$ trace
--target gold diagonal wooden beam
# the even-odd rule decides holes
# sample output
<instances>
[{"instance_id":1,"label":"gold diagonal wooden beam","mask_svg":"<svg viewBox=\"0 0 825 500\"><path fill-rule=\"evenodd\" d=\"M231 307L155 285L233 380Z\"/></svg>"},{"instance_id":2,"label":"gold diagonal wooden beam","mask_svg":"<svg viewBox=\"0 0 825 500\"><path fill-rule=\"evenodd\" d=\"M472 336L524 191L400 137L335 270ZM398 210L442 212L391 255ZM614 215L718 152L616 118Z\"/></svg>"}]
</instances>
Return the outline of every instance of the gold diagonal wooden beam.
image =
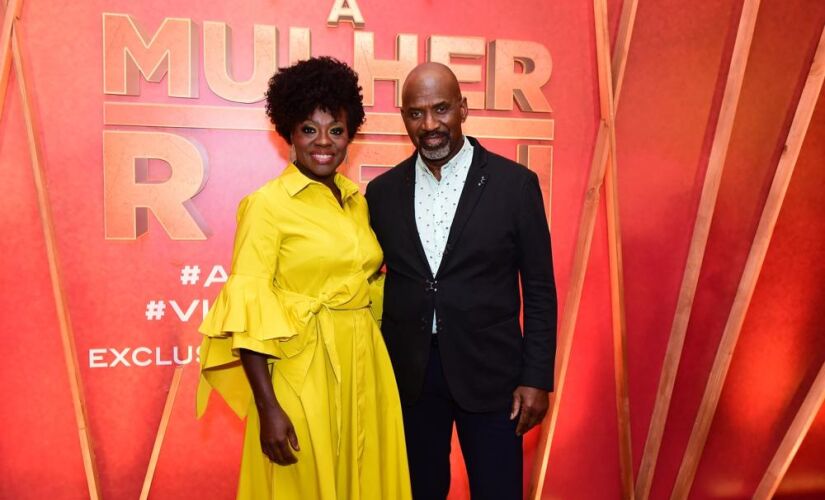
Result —
<instances>
[{"instance_id":1,"label":"gold diagonal wooden beam","mask_svg":"<svg viewBox=\"0 0 825 500\"><path fill-rule=\"evenodd\" d=\"M97 500L100 496L99 478L94 455L93 444L86 411L85 400L70 315L63 287L53 220L38 137L39 130L36 124L33 102L25 76L21 45L20 22L16 20L13 24L12 41L12 56L14 63L16 78L21 96L25 126L46 250L51 284L58 319L60 335L63 349L84 468L90 499Z\"/></svg>"},{"instance_id":2,"label":"gold diagonal wooden beam","mask_svg":"<svg viewBox=\"0 0 825 500\"><path fill-rule=\"evenodd\" d=\"M555 371L556 388L551 397L549 414L543 422L537 447L537 454L531 479L528 499L538 500L541 498L552 441L557 421L559 404L563 393L575 327L592 240L593 232L606 160L609 150L609 140L606 122L601 121L599 127L580 221L570 280L565 302L565 311L562 315L559 328L558 359Z\"/></svg>"},{"instance_id":3,"label":"gold diagonal wooden beam","mask_svg":"<svg viewBox=\"0 0 825 500\"><path fill-rule=\"evenodd\" d=\"M614 380L616 395L618 442L622 498L626 500L635 500L629 390L627 374L627 331L621 229L619 212L617 156L615 126L611 127L611 147L610 160L605 171L605 197L607 217L608 250L610 278L614 364ZM637 0L624 0L618 34L614 51L611 72L613 93L612 100L612 110L614 124L627 61L631 37L636 16ZM603 21L603 30L607 31L606 6ZM602 43L609 43L609 39L605 39Z\"/></svg>"},{"instance_id":4,"label":"gold diagonal wooden beam","mask_svg":"<svg viewBox=\"0 0 825 500\"><path fill-rule=\"evenodd\" d=\"M716 355L699 409L678 474L672 495L673 499L687 498L697 470L724 385L738 339L768 250L787 190L825 78L825 29L823 31L791 125L753 241L729 316Z\"/></svg>"},{"instance_id":5,"label":"gold diagonal wooden beam","mask_svg":"<svg viewBox=\"0 0 825 500\"><path fill-rule=\"evenodd\" d=\"M612 88L616 83L621 84L635 17L637 0L628 0L623 3L623 10L613 62L613 67L618 69L618 78L614 72L612 79L609 58L609 38L606 21L607 8L601 0L594 0L596 19L597 57L599 71L601 120L596 139L579 227L569 285L559 329L559 352L556 370L556 389L552 397L550 412L542 424L529 490L528 498L538 500L542 495L550 452L562 396L588 261L599 201L599 194L605 175L611 149L615 159L615 132L612 128L617 102L612 95ZM628 483L632 486L632 456L630 452L630 438L629 403L626 398L627 390L626 374L623 363L616 372L618 405L622 408L619 413L620 459L623 491ZM617 359L624 359L624 341L614 345ZM620 336L624 336L624 330L620 330ZM616 227L618 231L618 221L616 217ZM620 246L620 239L615 242Z\"/></svg>"},{"instance_id":6,"label":"gold diagonal wooden beam","mask_svg":"<svg viewBox=\"0 0 825 500\"><path fill-rule=\"evenodd\" d=\"M638 0L624 0L622 6L622 12L617 36L613 53L612 66L612 73L614 100L614 116L618 109L618 104L622 89L632 35L635 24Z\"/></svg>"},{"instance_id":7,"label":"gold diagonal wooden beam","mask_svg":"<svg viewBox=\"0 0 825 500\"><path fill-rule=\"evenodd\" d=\"M559 354L556 372L556 389L552 399L550 413L542 424L530 486L529 498L540 499L544 484L548 462L566 378L568 364L590 252L598 206L599 192L604 181L609 155L615 156L615 132L613 126L616 104L612 95L615 78L611 77L609 36L607 30L607 7L599 0L594 0L594 10L596 19L597 57L599 72L599 89L602 120L596 139L579 227L567 296L559 330ZM617 404L622 408L619 413L620 455L623 486L632 485L632 456L630 450L630 423L626 373L623 365L617 365ZM622 79L636 12L636 0L624 1L621 23L613 61L614 66L620 69ZM616 360L624 360L624 342L614 343ZM615 262L616 276L621 276L621 260ZM608 229L615 230L614 235L618 234L618 218L614 218L615 224ZM620 318L623 323L624 311L622 303ZM620 338L624 337L624 328L618 332ZM620 246L620 238L613 242ZM613 214L618 216L618 209Z\"/></svg>"},{"instance_id":8,"label":"gold diagonal wooden beam","mask_svg":"<svg viewBox=\"0 0 825 500\"><path fill-rule=\"evenodd\" d=\"M594 0L594 12L597 70L599 89L599 102L601 119L607 121L609 137L615 137L615 133L610 131L613 129L615 116L613 86L610 50L610 37L608 25L606 0ZM610 139L609 145L611 155L615 146L615 139Z\"/></svg>"},{"instance_id":9,"label":"gold diagonal wooden beam","mask_svg":"<svg viewBox=\"0 0 825 500\"><path fill-rule=\"evenodd\" d=\"M662 441L689 320L704 256L720 183L742 86L759 6L759 0L745 0L740 18L719 116L714 136L691 241L659 383L655 402L636 485L636 497L641 500L648 498Z\"/></svg>"},{"instance_id":10,"label":"gold diagonal wooden beam","mask_svg":"<svg viewBox=\"0 0 825 500\"><path fill-rule=\"evenodd\" d=\"M635 499L630 413L630 405L627 372L627 334L622 250L621 243L621 228L619 219L618 190L615 169L615 161L610 161L605 174L605 200L607 207L607 223L612 319L614 366L614 378L617 410L620 471L623 499Z\"/></svg>"},{"instance_id":11,"label":"gold diagonal wooden beam","mask_svg":"<svg viewBox=\"0 0 825 500\"><path fill-rule=\"evenodd\" d=\"M172 378L156 436L141 491L139 499L144 500L148 499L151 486L153 480L163 441L167 430L178 391L181 381L184 365L177 365Z\"/></svg>"},{"instance_id":12,"label":"gold diagonal wooden beam","mask_svg":"<svg viewBox=\"0 0 825 500\"><path fill-rule=\"evenodd\" d=\"M823 363L813 384L777 450L770 464L766 470L759 484L753 497L754 500L768 500L773 498L796 454L818 413L821 409L825 400L825 363Z\"/></svg>"},{"instance_id":13,"label":"gold diagonal wooden beam","mask_svg":"<svg viewBox=\"0 0 825 500\"><path fill-rule=\"evenodd\" d=\"M613 337L613 376L616 394L616 412L619 452L619 474L622 486L622 499L629 500L635 498L633 479L633 446L630 433L630 397L627 385L627 323L625 314L624 267L622 260L622 240L619 214L618 171L617 163L615 122L617 105L615 90L621 87L623 78L613 72L624 74L636 10L636 1L626 1L623 7L621 23L611 66L606 60L600 62L605 82L600 86L605 89L600 95L601 100L607 102L607 108L601 111L610 113L609 128L610 152L604 178L605 201L607 212L607 240L610 281L610 301ZM597 43L602 43L602 54L610 54L610 35L607 19L607 5L605 0L596 0L595 5L598 22L602 35L596 37Z\"/></svg>"},{"instance_id":14,"label":"gold diagonal wooden beam","mask_svg":"<svg viewBox=\"0 0 825 500\"><path fill-rule=\"evenodd\" d=\"M621 484L622 484L622 499L635 499L630 413L630 405L627 372L627 334L623 266L620 226L618 210L618 189L614 171L614 162L610 162L605 173L605 199L607 206L607 224L611 293L612 325L614 353L614 377L616 396Z\"/></svg>"},{"instance_id":15,"label":"gold diagonal wooden beam","mask_svg":"<svg viewBox=\"0 0 825 500\"><path fill-rule=\"evenodd\" d=\"M4 3L4 12L2 26L0 36L0 116L2 116L7 90L12 58L12 50L11 43L13 27L15 20L19 17L22 6L22 0L10 0Z\"/></svg>"}]
</instances>

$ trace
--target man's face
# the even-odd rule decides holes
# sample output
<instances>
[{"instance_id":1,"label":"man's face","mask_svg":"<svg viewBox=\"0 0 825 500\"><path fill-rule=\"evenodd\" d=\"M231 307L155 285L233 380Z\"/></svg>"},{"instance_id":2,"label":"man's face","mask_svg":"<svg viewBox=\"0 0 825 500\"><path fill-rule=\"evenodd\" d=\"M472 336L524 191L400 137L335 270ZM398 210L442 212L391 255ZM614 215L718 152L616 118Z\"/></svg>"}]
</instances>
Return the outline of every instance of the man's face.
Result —
<instances>
[{"instance_id":1,"label":"man's face","mask_svg":"<svg viewBox=\"0 0 825 500\"><path fill-rule=\"evenodd\" d=\"M442 166L459 151L463 144L462 124L468 115L466 99L461 97L458 86L436 75L417 79L406 83L403 96L402 116L408 135L428 165Z\"/></svg>"}]
</instances>

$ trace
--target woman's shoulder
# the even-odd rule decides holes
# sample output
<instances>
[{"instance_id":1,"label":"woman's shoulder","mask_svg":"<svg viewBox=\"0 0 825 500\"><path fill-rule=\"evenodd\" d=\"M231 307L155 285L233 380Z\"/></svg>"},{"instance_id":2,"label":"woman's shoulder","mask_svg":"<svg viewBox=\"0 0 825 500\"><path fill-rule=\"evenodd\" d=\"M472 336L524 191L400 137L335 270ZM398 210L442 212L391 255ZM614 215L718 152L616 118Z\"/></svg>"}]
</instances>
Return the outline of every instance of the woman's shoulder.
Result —
<instances>
[{"instance_id":1,"label":"woman's shoulder","mask_svg":"<svg viewBox=\"0 0 825 500\"><path fill-rule=\"evenodd\" d=\"M281 177L276 177L271 179L246 196L245 199L247 198L259 200L263 202L276 202L285 196L286 190Z\"/></svg>"},{"instance_id":2,"label":"woman's shoulder","mask_svg":"<svg viewBox=\"0 0 825 500\"><path fill-rule=\"evenodd\" d=\"M266 213L273 214L279 205L283 204L288 197L285 197L285 190L280 178L274 178L265 183L252 192L243 197L240 201L238 211L242 213L250 212L255 213Z\"/></svg>"}]
</instances>

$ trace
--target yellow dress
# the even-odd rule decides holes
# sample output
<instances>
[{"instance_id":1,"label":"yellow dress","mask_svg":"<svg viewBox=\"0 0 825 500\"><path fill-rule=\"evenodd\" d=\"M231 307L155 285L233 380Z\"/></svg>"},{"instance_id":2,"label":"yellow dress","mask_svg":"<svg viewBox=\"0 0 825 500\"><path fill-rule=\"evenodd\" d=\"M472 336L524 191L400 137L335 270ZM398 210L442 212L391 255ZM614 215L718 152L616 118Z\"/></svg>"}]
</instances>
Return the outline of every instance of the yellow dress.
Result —
<instances>
[{"instance_id":1,"label":"yellow dress","mask_svg":"<svg viewBox=\"0 0 825 500\"><path fill-rule=\"evenodd\" d=\"M411 499L400 403L392 367L372 309L380 306L380 288L374 279L384 257L369 224L366 202L353 182L338 174L334 179L342 194L343 209L327 187L304 176L291 164L281 175L244 199L239 207L231 274L200 328L205 337L200 350L201 376L197 399L198 416L205 411L211 389L215 389L238 415L247 420L237 497L241 499L340 499ZM262 452L259 439L259 420L249 384L238 357L240 347L272 356L272 382L279 402L294 424L300 448L297 464L286 466L275 465Z\"/></svg>"}]
</instances>

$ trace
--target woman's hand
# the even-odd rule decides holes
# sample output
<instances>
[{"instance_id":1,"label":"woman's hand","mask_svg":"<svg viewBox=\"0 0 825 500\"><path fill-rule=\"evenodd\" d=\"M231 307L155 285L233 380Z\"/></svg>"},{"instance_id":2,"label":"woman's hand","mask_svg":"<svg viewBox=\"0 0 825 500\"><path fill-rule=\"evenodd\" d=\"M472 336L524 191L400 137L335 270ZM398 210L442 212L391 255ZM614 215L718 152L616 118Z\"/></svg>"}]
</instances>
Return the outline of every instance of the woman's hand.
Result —
<instances>
[{"instance_id":1,"label":"woman's hand","mask_svg":"<svg viewBox=\"0 0 825 500\"><path fill-rule=\"evenodd\" d=\"M260 440L263 453L272 461L280 465L290 465L297 462L297 458L292 450L300 451L296 433L291 421L279 404L260 413Z\"/></svg>"},{"instance_id":2,"label":"woman's hand","mask_svg":"<svg viewBox=\"0 0 825 500\"><path fill-rule=\"evenodd\" d=\"M291 421L278 402L275 395L266 355L245 349L240 349L240 355L242 364L250 384L254 397L255 403L260 419L260 440L263 453L272 461L280 465L288 465L296 463L297 459L292 450L299 451L298 439Z\"/></svg>"}]
</instances>

